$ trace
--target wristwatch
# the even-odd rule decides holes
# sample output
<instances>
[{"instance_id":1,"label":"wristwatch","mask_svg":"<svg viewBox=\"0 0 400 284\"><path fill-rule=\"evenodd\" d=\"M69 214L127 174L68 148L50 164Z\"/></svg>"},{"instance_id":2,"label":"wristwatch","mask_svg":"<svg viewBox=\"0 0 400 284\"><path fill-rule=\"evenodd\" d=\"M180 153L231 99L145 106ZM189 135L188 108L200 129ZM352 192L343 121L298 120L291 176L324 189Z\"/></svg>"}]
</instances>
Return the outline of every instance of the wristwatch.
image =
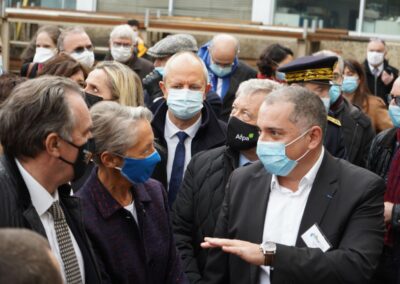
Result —
<instances>
[{"instance_id":1,"label":"wristwatch","mask_svg":"<svg viewBox=\"0 0 400 284\"><path fill-rule=\"evenodd\" d=\"M264 266L273 266L273 264L276 252L276 243L268 241L267 241L260 244L260 250L263 254L265 258L264 261Z\"/></svg>"}]
</instances>

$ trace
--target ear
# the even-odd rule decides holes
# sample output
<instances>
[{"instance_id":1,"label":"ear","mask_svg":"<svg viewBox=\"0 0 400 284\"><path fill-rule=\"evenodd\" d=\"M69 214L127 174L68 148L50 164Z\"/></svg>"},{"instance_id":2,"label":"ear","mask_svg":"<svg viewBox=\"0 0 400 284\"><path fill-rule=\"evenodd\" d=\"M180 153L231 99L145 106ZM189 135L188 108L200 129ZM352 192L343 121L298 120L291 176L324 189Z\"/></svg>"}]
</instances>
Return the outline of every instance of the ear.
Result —
<instances>
[{"instance_id":1,"label":"ear","mask_svg":"<svg viewBox=\"0 0 400 284\"><path fill-rule=\"evenodd\" d=\"M121 163L122 158L119 157L110 153L107 151L106 151L102 153L101 152L100 157L101 162L105 167L109 168L122 167L122 161Z\"/></svg>"},{"instance_id":2,"label":"ear","mask_svg":"<svg viewBox=\"0 0 400 284\"><path fill-rule=\"evenodd\" d=\"M44 146L47 153L52 156L56 158L60 157L60 153L59 144L60 137L55 133L53 132L49 134L44 141Z\"/></svg>"},{"instance_id":3,"label":"ear","mask_svg":"<svg viewBox=\"0 0 400 284\"><path fill-rule=\"evenodd\" d=\"M207 95L211 88L211 84L208 83L206 86L204 94L203 100L205 100Z\"/></svg>"},{"instance_id":4,"label":"ear","mask_svg":"<svg viewBox=\"0 0 400 284\"><path fill-rule=\"evenodd\" d=\"M165 96L163 96L166 101L168 96L166 88L164 81L160 81L159 84L160 88L164 95Z\"/></svg>"},{"instance_id":5,"label":"ear","mask_svg":"<svg viewBox=\"0 0 400 284\"><path fill-rule=\"evenodd\" d=\"M312 150L316 148L321 144L322 144L323 137L323 133L321 128L318 126L313 126L310 131L309 137L310 137L309 149Z\"/></svg>"}]
</instances>

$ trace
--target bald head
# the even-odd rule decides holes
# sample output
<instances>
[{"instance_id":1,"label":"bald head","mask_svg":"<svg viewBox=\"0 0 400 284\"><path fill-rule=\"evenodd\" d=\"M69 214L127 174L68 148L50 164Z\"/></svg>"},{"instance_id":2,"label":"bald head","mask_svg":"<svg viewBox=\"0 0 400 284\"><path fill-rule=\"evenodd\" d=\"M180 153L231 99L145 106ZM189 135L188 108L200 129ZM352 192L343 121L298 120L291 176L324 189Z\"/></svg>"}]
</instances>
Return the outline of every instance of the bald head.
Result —
<instances>
[{"instance_id":1,"label":"bald head","mask_svg":"<svg viewBox=\"0 0 400 284\"><path fill-rule=\"evenodd\" d=\"M391 90L391 94L396 96L400 96L400 77L399 77L394 81L393 86Z\"/></svg>"},{"instance_id":2,"label":"bald head","mask_svg":"<svg viewBox=\"0 0 400 284\"><path fill-rule=\"evenodd\" d=\"M235 58L239 52L239 41L234 37L230 35L226 34L217 34L211 41L209 47L209 53L210 51L212 62L223 67L231 66Z\"/></svg>"}]
</instances>

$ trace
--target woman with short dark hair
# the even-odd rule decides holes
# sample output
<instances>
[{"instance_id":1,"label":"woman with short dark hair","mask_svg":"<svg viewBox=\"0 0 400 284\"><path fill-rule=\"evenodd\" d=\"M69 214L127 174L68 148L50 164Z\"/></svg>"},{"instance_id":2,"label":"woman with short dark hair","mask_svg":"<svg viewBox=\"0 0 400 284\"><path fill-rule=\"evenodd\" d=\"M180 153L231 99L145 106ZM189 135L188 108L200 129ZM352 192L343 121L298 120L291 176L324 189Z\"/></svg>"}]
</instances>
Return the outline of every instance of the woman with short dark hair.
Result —
<instances>
[{"instance_id":1,"label":"woman with short dark hair","mask_svg":"<svg viewBox=\"0 0 400 284\"><path fill-rule=\"evenodd\" d=\"M277 71L278 68L288 63L293 60L293 52L290 48L283 46L279 44L272 44L265 49L260 56L257 64L259 71L256 78L263 79L269 79L280 82L280 83L285 82L285 74Z\"/></svg>"}]
</instances>

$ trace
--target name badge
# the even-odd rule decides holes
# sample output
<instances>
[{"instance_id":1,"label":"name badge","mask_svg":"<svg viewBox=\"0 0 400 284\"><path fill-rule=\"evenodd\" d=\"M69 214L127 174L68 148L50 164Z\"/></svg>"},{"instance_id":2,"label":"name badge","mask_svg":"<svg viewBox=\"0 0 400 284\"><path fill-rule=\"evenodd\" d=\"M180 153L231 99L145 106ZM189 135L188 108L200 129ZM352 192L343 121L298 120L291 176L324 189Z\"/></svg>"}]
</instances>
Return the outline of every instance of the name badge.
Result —
<instances>
[{"instance_id":1,"label":"name badge","mask_svg":"<svg viewBox=\"0 0 400 284\"><path fill-rule=\"evenodd\" d=\"M312 248L319 248L324 252L328 251L332 246L323 234L317 224L315 224L309 228L301 237L307 246L307 247Z\"/></svg>"}]
</instances>

